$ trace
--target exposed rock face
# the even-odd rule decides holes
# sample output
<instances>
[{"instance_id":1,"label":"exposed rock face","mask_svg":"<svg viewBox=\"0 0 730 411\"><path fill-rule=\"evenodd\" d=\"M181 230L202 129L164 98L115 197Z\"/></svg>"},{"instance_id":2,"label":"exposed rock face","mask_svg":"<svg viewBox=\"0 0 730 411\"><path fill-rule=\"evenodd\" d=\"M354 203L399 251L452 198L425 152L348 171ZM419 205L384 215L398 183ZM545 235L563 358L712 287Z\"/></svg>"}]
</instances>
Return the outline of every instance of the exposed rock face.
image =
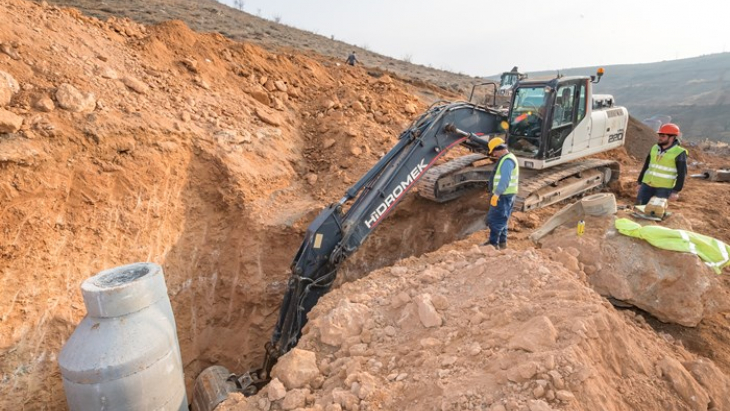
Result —
<instances>
[{"instance_id":1,"label":"exposed rock face","mask_svg":"<svg viewBox=\"0 0 730 411\"><path fill-rule=\"evenodd\" d=\"M0 70L0 108L5 106L9 104L12 98L20 89L18 84L14 77L8 73Z\"/></svg>"},{"instance_id":2,"label":"exposed rock face","mask_svg":"<svg viewBox=\"0 0 730 411\"><path fill-rule=\"evenodd\" d=\"M280 380L287 389L293 389L302 388L306 386L320 374L317 367L315 353L313 352L294 348L285 355L281 357L272 371L272 375Z\"/></svg>"},{"instance_id":3,"label":"exposed rock face","mask_svg":"<svg viewBox=\"0 0 730 411\"><path fill-rule=\"evenodd\" d=\"M130 89L140 94L147 94L149 91L149 86L143 82L131 76L127 76L122 79L123 83Z\"/></svg>"},{"instance_id":4,"label":"exposed rock face","mask_svg":"<svg viewBox=\"0 0 730 411\"><path fill-rule=\"evenodd\" d=\"M64 83L59 86L55 94L56 100L61 108L73 112L88 112L93 111L96 105L96 96L92 93L84 94L75 87L67 83Z\"/></svg>"},{"instance_id":5,"label":"exposed rock face","mask_svg":"<svg viewBox=\"0 0 730 411\"><path fill-rule=\"evenodd\" d=\"M328 315L312 320L312 323L317 325L320 330L322 342L335 347L339 347L350 337L356 336L361 333L363 324L369 315L369 311L368 307L357 303L352 303L348 300L341 300L336 309L332 310Z\"/></svg>"},{"instance_id":6,"label":"exposed rock face","mask_svg":"<svg viewBox=\"0 0 730 411\"><path fill-rule=\"evenodd\" d=\"M255 108L255 112L258 118L265 123L274 126L281 126L282 122L281 118L277 114L273 113L261 108Z\"/></svg>"},{"instance_id":7,"label":"exposed rock face","mask_svg":"<svg viewBox=\"0 0 730 411\"><path fill-rule=\"evenodd\" d=\"M431 296L428 294L424 294L416 297L414 301L417 307L419 319L423 326L428 328L433 327L437 327L442 325L442 320L431 301Z\"/></svg>"},{"instance_id":8,"label":"exposed rock face","mask_svg":"<svg viewBox=\"0 0 730 411\"><path fill-rule=\"evenodd\" d=\"M35 98L32 103L32 107L42 112L52 112L55 108L55 104L52 99L44 95L40 95Z\"/></svg>"},{"instance_id":9,"label":"exposed rock face","mask_svg":"<svg viewBox=\"0 0 730 411\"><path fill-rule=\"evenodd\" d=\"M10 111L0 108L0 133L13 133L19 130L23 123L23 118Z\"/></svg>"}]
</instances>

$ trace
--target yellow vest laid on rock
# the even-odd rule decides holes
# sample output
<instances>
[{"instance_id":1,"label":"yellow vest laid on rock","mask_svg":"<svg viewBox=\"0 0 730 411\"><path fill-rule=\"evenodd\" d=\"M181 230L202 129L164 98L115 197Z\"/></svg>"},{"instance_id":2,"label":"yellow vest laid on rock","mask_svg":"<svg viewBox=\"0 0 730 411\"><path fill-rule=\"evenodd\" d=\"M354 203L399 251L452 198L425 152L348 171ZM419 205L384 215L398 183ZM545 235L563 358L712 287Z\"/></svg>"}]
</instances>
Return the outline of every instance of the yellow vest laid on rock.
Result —
<instances>
[{"instance_id":1,"label":"yellow vest laid on rock","mask_svg":"<svg viewBox=\"0 0 730 411\"><path fill-rule=\"evenodd\" d=\"M621 234L645 240L655 247L673 251L686 252L697 255L719 275L723 267L730 266L730 246L717 239L685 230L671 229L659 226L643 226L631 220L622 218L615 221L615 226Z\"/></svg>"},{"instance_id":2,"label":"yellow vest laid on rock","mask_svg":"<svg viewBox=\"0 0 730 411\"><path fill-rule=\"evenodd\" d=\"M650 162L642 180L643 183L656 188L674 188L678 174L676 166L676 159L679 155L688 151L679 145L675 145L660 155L659 152L660 150L658 145L654 145L650 153Z\"/></svg>"},{"instance_id":3,"label":"yellow vest laid on rock","mask_svg":"<svg viewBox=\"0 0 730 411\"><path fill-rule=\"evenodd\" d=\"M519 173L519 164L515 154L509 153L500 158L500 159L494 173L493 188L494 190L498 186L501 179L501 167L505 160L510 159L514 162L514 168L511 174L510 179L509 185L502 195L515 194L518 192Z\"/></svg>"}]
</instances>

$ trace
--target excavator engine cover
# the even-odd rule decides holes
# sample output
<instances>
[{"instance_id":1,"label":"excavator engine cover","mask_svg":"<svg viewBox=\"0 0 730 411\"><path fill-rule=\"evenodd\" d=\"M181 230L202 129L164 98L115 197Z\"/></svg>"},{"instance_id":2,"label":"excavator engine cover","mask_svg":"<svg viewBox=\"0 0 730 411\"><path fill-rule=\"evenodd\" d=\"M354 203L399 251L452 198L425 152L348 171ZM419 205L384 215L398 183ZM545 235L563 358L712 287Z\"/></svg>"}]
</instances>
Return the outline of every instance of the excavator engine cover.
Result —
<instances>
[{"instance_id":1,"label":"excavator engine cover","mask_svg":"<svg viewBox=\"0 0 730 411\"><path fill-rule=\"evenodd\" d=\"M222 402L226 399L229 393L238 391L234 375L231 379L232 374L224 367L218 365L209 367L202 371L196 379L193 394L193 400L191 407L191 411L212 411Z\"/></svg>"}]
</instances>

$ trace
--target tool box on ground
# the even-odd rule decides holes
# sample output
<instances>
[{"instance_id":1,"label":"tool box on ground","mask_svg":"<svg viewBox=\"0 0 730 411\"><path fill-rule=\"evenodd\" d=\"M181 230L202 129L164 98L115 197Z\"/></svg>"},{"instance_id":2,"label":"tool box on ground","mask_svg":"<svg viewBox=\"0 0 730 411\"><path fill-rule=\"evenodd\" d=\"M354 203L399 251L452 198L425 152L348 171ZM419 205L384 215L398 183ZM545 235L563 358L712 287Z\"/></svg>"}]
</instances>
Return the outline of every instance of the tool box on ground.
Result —
<instances>
[{"instance_id":1,"label":"tool box on ground","mask_svg":"<svg viewBox=\"0 0 730 411\"><path fill-rule=\"evenodd\" d=\"M668 198L652 197L646 205L634 206L634 211L631 215L635 217L655 221L662 221L672 214L668 210Z\"/></svg>"},{"instance_id":2,"label":"tool box on ground","mask_svg":"<svg viewBox=\"0 0 730 411\"><path fill-rule=\"evenodd\" d=\"M667 210L668 200L667 198L652 197L647 204L644 209L644 214L648 215L653 217L664 218Z\"/></svg>"}]
</instances>

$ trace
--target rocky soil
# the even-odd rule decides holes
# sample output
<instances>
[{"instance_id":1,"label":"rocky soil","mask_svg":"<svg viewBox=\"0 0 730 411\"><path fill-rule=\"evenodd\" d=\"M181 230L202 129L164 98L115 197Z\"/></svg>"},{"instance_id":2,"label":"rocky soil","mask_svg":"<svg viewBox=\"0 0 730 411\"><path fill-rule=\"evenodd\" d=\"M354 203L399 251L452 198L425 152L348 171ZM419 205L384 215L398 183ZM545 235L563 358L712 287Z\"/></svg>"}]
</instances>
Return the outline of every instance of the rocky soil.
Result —
<instances>
[{"instance_id":1,"label":"rocky soil","mask_svg":"<svg viewBox=\"0 0 730 411\"><path fill-rule=\"evenodd\" d=\"M194 31L218 33L234 40L249 42L270 49L281 51L293 49L301 51L313 52L319 55L331 57L333 62L342 64L351 51L356 51L360 61L372 71L385 71L421 85L424 81L449 91L468 92L477 80L470 76L451 72L432 67L428 67L381 55L370 50L366 44L353 45L340 41L327 33L319 34L301 30L254 15L255 11L246 9L242 11L227 6L215 0L197 0L193 2L182 0L155 0L149 1L133 0L123 3L92 0L51 0L49 3L76 8L88 15L103 19L125 17L144 24L155 24L170 20L181 20ZM484 76L496 73L483 73Z\"/></svg>"},{"instance_id":2,"label":"rocky soil","mask_svg":"<svg viewBox=\"0 0 730 411\"><path fill-rule=\"evenodd\" d=\"M324 206L339 199L395 142L408 123L434 101L464 99L452 89L378 69L338 65L336 59L294 49L267 49L212 33L195 33L179 20L150 26L119 17L101 21L73 9L18 0L0 2L0 283L0 409L65 409L65 402L57 360L59 350L85 313L79 287L83 280L104 269L141 260L162 264L176 318L188 390L197 374L208 365L221 364L238 373L259 365L278 312L291 261L308 224ZM589 221L586 235L578 240L571 226L557 229L539 249L526 237L561 206L528 214L516 213L511 224L511 249L503 251L481 246L486 196L477 193L441 206L411 194L341 269L339 286L316 307L298 349L277 367L277 380L255 398L234 397L224 406L230 409L462 409L529 410L568 409L657 410L729 409L730 335L726 308L721 303L702 311L696 327L661 322L647 310L613 308L595 287L598 274L620 276L634 265L618 263L630 249L676 282L706 278L713 291L706 301L721 301L728 291L727 269L720 277L688 256L678 257L622 237L612 231L612 220ZM730 242L729 193L727 184L692 179L673 208L676 225ZM625 147L605 155L622 163L622 178L613 189L621 205L632 203L634 180L654 135L632 120ZM728 164L726 148L710 143L691 148L692 172ZM693 308L697 301L672 301Z\"/></svg>"}]
</instances>

